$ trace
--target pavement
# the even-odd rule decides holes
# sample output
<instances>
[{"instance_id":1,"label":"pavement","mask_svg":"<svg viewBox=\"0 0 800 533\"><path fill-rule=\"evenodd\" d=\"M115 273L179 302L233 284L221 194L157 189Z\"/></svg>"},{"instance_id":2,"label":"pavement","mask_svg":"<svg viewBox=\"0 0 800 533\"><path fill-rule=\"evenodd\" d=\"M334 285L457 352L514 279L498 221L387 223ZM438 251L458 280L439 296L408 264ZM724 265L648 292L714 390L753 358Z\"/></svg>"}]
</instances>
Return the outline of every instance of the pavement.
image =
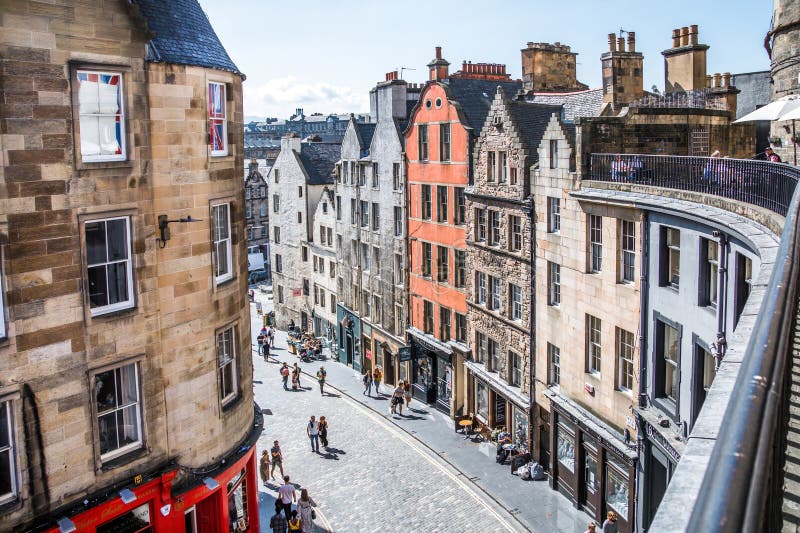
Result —
<instances>
[{"instance_id":1,"label":"pavement","mask_svg":"<svg viewBox=\"0 0 800 533\"><path fill-rule=\"evenodd\" d=\"M278 438L283 451L285 471L298 486L307 487L311 496L318 504L316 531L519 531L583 533L591 518L550 487L546 481L525 481L511 474L509 465L496 465L494 445L468 439L454 431L452 420L446 415L414 399L402 415L390 413L388 397L392 389L381 384L381 395L364 396L360 374L345 365L332 360L304 363L286 350L286 332L278 331L269 363L253 353L255 397L265 411L265 430L258 444L258 456ZM313 454L304 429L311 414L325 415L329 422L329 449ZM296 361L304 374L301 380L302 391L284 391L278 369L284 360L291 365ZM266 531L273 510L277 484L261 488L259 496L262 531ZM325 367L328 379L323 397L314 376L320 365ZM261 328L262 319L253 303L251 310L253 340ZM269 295L256 290L255 297L266 313L273 308Z\"/></svg>"}]
</instances>

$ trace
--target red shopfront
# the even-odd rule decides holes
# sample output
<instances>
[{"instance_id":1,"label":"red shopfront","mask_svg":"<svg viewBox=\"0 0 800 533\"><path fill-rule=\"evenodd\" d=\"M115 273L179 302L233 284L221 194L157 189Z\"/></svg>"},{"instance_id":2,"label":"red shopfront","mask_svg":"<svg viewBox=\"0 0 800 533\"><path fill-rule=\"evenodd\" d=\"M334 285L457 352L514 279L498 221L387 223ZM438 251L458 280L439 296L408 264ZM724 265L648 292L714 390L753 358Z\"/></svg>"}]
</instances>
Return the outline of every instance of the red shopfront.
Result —
<instances>
[{"instance_id":1,"label":"red shopfront","mask_svg":"<svg viewBox=\"0 0 800 533\"><path fill-rule=\"evenodd\" d=\"M135 480L127 488L136 498L127 504L118 496L79 514L69 517L77 532L84 533L236 533L259 531L257 471L254 446L227 469L203 479L200 483L182 492L173 492L173 481L179 473L177 469L171 470L152 480L136 485ZM62 529L56 527L47 529L47 533L59 533Z\"/></svg>"}]
</instances>

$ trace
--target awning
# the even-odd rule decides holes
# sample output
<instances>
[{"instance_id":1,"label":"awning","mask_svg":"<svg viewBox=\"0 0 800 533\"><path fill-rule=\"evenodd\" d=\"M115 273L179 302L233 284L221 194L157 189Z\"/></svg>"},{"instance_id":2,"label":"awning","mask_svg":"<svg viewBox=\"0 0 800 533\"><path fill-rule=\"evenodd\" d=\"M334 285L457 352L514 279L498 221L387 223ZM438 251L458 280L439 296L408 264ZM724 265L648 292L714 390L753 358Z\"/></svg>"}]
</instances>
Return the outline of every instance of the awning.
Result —
<instances>
[{"instance_id":1,"label":"awning","mask_svg":"<svg viewBox=\"0 0 800 533\"><path fill-rule=\"evenodd\" d=\"M465 367L482 381L497 392L513 403L526 410L530 409L530 402L529 398L522 394L519 388L513 387L501 380L497 373L488 372L482 364L471 361L465 361Z\"/></svg>"}]
</instances>

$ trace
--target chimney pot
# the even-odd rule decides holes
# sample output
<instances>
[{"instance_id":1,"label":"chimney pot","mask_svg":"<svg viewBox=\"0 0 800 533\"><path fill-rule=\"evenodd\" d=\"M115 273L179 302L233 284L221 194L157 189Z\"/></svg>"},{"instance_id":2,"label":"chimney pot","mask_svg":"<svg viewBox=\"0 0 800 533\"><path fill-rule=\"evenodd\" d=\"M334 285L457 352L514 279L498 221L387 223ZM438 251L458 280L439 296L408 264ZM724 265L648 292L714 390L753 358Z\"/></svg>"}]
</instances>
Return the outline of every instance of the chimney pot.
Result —
<instances>
[{"instance_id":1,"label":"chimney pot","mask_svg":"<svg viewBox=\"0 0 800 533\"><path fill-rule=\"evenodd\" d=\"M681 42L681 46L687 46L689 43L689 28L687 27L682 27L680 31Z\"/></svg>"},{"instance_id":2,"label":"chimney pot","mask_svg":"<svg viewBox=\"0 0 800 533\"><path fill-rule=\"evenodd\" d=\"M712 84L712 79L711 75L706 75L706 85L705 83L706 88L711 88Z\"/></svg>"},{"instance_id":3,"label":"chimney pot","mask_svg":"<svg viewBox=\"0 0 800 533\"><path fill-rule=\"evenodd\" d=\"M673 29L672 34L672 47L677 49L680 45L680 29Z\"/></svg>"},{"instance_id":4,"label":"chimney pot","mask_svg":"<svg viewBox=\"0 0 800 533\"><path fill-rule=\"evenodd\" d=\"M441 53L442 47L440 46L436 46L435 49L435 57L436 59L440 59L442 58L442 54Z\"/></svg>"},{"instance_id":5,"label":"chimney pot","mask_svg":"<svg viewBox=\"0 0 800 533\"><path fill-rule=\"evenodd\" d=\"M624 38L620 37L617 40L617 45L618 51L623 52L625 52L625 42Z\"/></svg>"},{"instance_id":6,"label":"chimney pot","mask_svg":"<svg viewBox=\"0 0 800 533\"><path fill-rule=\"evenodd\" d=\"M615 52L616 50L616 35L613 33L609 33L608 36L609 51L611 52Z\"/></svg>"},{"instance_id":7,"label":"chimney pot","mask_svg":"<svg viewBox=\"0 0 800 533\"><path fill-rule=\"evenodd\" d=\"M695 45L699 44L698 43L698 25L695 24L690 26L689 35L690 40L690 44Z\"/></svg>"},{"instance_id":8,"label":"chimney pot","mask_svg":"<svg viewBox=\"0 0 800 533\"><path fill-rule=\"evenodd\" d=\"M714 73L713 76L713 87L717 88L721 87L721 74L719 73Z\"/></svg>"},{"instance_id":9,"label":"chimney pot","mask_svg":"<svg viewBox=\"0 0 800 533\"><path fill-rule=\"evenodd\" d=\"M730 72L726 72L722 74L722 86L726 88L730 86L730 82L731 76Z\"/></svg>"},{"instance_id":10,"label":"chimney pot","mask_svg":"<svg viewBox=\"0 0 800 533\"><path fill-rule=\"evenodd\" d=\"M635 52L635 32L629 32L628 35L628 51L631 52Z\"/></svg>"}]
</instances>

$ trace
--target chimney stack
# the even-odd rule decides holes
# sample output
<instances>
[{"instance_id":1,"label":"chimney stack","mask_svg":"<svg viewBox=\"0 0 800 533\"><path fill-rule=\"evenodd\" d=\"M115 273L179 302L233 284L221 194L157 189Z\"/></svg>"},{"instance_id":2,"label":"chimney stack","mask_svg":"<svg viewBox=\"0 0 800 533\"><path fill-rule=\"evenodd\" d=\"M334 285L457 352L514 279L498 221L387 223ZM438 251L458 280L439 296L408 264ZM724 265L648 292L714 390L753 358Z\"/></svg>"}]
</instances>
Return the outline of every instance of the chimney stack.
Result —
<instances>
[{"instance_id":1,"label":"chimney stack","mask_svg":"<svg viewBox=\"0 0 800 533\"><path fill-rule=\"evenodd\" d=\"M602 54L601 58L603 82L603 99L604 103L613 105L616 110L643 96L643 55L635 50L635 32L628 32L628 47L626 51L625 39L613 33L608 34L609 51Z\"/></svg>"},{"instance_id":2,"label":"chimney stack","mask_svg":"<svg viewBox=\"0 0 800 533\"><path fill-rule=\"evenodd\" d=\"M695 90L706 87L706 53L708 49L708 45L698 43L699 30L697 24L672 30L672 47L661 52L665 59L665 93L669 94Z\"/></svg>"},{"instance_id":3,"label":"chimney stack","mask_svg":"<svg viewBox=\"0 0 800 533\"><path fill-rule=\"evenodd\" d=\"M572 52L570 46L559 43L540 43L528 42L527 47L521 50L523 86L526 92L579 91L589 88L584 84L579 82L576 75L576 59L577 53Z\"/></svg>"},{"instance_id":4,"label":"chimney stack","mask_svg":"<svg viewBox=\"0 0 800 533\"><path fill-rule=\"evenodd\" d=\"M429 67L429 79L437 81L443 80L449 78L449 65L451 64L442 58L442 50L441 46L435 46L435 59L430 62L427 66Z\"/></svg>"}]
</instances>

